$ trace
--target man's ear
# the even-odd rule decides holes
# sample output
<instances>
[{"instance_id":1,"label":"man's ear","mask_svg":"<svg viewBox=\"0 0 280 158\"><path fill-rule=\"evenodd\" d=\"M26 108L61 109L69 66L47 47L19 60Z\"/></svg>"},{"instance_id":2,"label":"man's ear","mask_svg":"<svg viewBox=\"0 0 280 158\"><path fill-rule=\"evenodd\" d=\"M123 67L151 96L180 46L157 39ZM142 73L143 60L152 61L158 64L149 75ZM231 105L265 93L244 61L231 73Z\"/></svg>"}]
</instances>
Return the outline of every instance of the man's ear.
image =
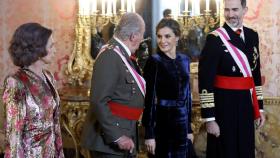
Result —
<instances>
[{"instance_id":1,"label":"man's ear","mask_svg":"<svg viewBox=\"0 0 280 158\"><path fill-rule=\"evenodd\" d=\"M134 41L135 37L135 34L133 33L131 33L130 37L129 35L129 40L132 41Z\"/></svg>"},{"instance_id":2,"label":"man's ear","mask_svg":"<svg viewBox=\"0 0 280 158\"><path fill-rule=\"evenodd\" d=\"M248 7L245 7L244 10L243 14L245 15L248 11Z\"/></svg>"}]
</instances>

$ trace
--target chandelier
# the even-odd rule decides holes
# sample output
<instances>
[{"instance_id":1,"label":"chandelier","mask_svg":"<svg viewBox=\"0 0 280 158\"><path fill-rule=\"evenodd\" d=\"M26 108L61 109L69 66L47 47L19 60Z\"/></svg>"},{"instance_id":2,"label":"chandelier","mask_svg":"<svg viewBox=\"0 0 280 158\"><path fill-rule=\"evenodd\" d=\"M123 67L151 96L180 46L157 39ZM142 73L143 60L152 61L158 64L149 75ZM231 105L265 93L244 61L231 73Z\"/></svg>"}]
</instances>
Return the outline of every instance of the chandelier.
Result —
<instances>
[{"instance_id":1,"label":"chandelier","mask_svg":"<svg viewBox=\"0 0 280 158\"><path fill-rule=\"evenodd\" d=\"M98 27L102 27L106 25L110 22L113 24L117 24L122 15L127 12L135 12L135 6L136 0L120 0L118 4L117 5L117 0L99 0L101 1L95 0L79 0L79 13L78 13L80 16L89 18L91 22L91 27L93 28ZM98 6L100 6L99 10L98 11ZM94 31L93 29L93 33L97 33ZM119 7L119 9L116 8Z\"/></svg>"},{"instance_id":2,"label":"chandelier","mask_svg":"<svg viewBox=\"0 0 280 158\"><path fill-rule=\"evenodd\" d=\"M175 12L172 16L178 21L182 28L183 35L188 35L189 31L189 30L193 29L197 27L204 30L204 33L207 33L213 29L219 24L220 20L220 0L216 0L211 3L211 0L191 0L189 3L189 0L184 0L184 9L185 10L181 11L181 0L177 1L178 6ZM200 8L204 8L205 5L205 11ZM210 10L210 3L212 7Z\"/></svg>"},{"instance_id":3,"label":"chandelier","mask_svg":"<svg viewBox=\"0 0 280 158\"><path fill-rule=\"evenodd\" d=\"M78 6L77 22L75 26L75 35L74 48L68 62L66 71L65 72L69 79L69 83L72 85L84 85L83 81L87 81L90 79L94 61L92 58L90 53L91 49L91 36L97 33L97 28L101 29L106 25L110 23L117 24L123 14L127 12L135 12L135 6L136 0L118 0L118 4L116 0L77 0Z\"/></svg>"}]
</instances>

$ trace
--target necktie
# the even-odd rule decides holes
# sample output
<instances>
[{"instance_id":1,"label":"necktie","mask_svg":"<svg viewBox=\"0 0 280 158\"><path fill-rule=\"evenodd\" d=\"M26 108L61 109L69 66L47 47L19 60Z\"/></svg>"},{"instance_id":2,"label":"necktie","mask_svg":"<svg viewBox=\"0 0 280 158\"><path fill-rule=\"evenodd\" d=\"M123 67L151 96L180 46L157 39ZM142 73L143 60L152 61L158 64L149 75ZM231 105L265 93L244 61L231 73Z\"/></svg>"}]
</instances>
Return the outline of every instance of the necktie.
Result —
<instances>
[{"instance_id":1,"label":"necktie","mask_svg":"<svg viewBox=\"0 0 280 158\"><path fill-rule=\"evenodd\" d=\"M242 32L242 30L240 29L238 29L234 32L239 36L239 38Z\"/></svg>"},{"instance_id":2,"label":"necktie","mask_svg":"<svg viewBox=\"0 0 280 158\"><path fill-rule=\"evenodd\" d=\"M242 39L243 43L244 41L241 35L242 31L242 29L238 29L234 32Z\"/></svg>"},{"instance_id":3,"label":"necktie","mask_svg":"<svg viewBox=\"0 0 280 158\"><path fill-rule=\"evenodd\" d=\"M138 73L141 74L141 70L137 62L137 59L135 54L133 54L129 57L133 64L133 66Z\"/></svg>"}]
</instances>

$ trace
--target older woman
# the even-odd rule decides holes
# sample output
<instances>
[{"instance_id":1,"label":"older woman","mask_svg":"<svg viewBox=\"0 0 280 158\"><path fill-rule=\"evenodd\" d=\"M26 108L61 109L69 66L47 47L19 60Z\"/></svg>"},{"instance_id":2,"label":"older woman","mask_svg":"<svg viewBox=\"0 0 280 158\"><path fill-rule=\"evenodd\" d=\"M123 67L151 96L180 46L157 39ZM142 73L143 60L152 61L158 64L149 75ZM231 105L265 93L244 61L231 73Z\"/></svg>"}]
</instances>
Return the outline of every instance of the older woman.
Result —
<instances>
[{"instance_id":1,"label":"older woman","mask_svg":"<svg viewBox=\"0 0 280 158\"><path fill-rule=\"evenodd\" d=\"M63 152L61 134L59 120L59 97L54 85L54 79L51 73L44 69L46 65L50 64L55 53L54 42L51 35L52 31L36 23L26 23L17 28L12 38L9 49L9 52L13 62L13 63L20 68L14 74L8 75L4 82L4 88L3 99L6 116L6 146L5 157L8 158L63 158L64 156Z\"/></svg>"},{"instance_id":2,"label":"older woman","mask_svg":"<svg viewBox=\"0 0 280 158\"><path fill-rule=\"evenodd\" d=\"M144 69L144 77L146 81L147 90L146 88L145 107L142 122L145 129L145 142L148 152L155 155L158 158L187 158L187 152L188 138L193 139L190 123L191 121L191 96L189 80L189 58L186 56L176 51L176 46L181 33L179 24L174 19L162 19L156 27L157 40L158 48L159 48L158 52L150 57L147 62Z\"/></svg>"}]
</instances>

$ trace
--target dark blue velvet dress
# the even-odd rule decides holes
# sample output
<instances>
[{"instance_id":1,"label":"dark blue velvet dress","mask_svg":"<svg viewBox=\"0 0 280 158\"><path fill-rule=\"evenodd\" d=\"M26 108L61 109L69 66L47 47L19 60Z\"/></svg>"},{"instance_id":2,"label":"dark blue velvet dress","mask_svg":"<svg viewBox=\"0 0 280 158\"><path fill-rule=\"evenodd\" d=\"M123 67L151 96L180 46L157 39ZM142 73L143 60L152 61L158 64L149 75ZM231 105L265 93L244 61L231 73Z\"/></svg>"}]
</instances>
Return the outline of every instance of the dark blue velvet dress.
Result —
<instances>
[{"instance_id":1,"label":"dark blue velvet dress","mask_svg":"<svg viewBox=\"0 0 280 158\"><path fill-rule=\"evenodd\" d=\"M145 139L151 139L155 138L156 142L156 158L187 158L187 134L192 133L190 124L191 122L191 94L189 80L189 58L185 55L178 53L177 54L175 59L171 59L162 52L158 52L157 54L151 56L148 60L144 68L144 77L146 81L146 88L145 107L142 120L143 125L145 128Z\"/></svg>"}]
</instances>

